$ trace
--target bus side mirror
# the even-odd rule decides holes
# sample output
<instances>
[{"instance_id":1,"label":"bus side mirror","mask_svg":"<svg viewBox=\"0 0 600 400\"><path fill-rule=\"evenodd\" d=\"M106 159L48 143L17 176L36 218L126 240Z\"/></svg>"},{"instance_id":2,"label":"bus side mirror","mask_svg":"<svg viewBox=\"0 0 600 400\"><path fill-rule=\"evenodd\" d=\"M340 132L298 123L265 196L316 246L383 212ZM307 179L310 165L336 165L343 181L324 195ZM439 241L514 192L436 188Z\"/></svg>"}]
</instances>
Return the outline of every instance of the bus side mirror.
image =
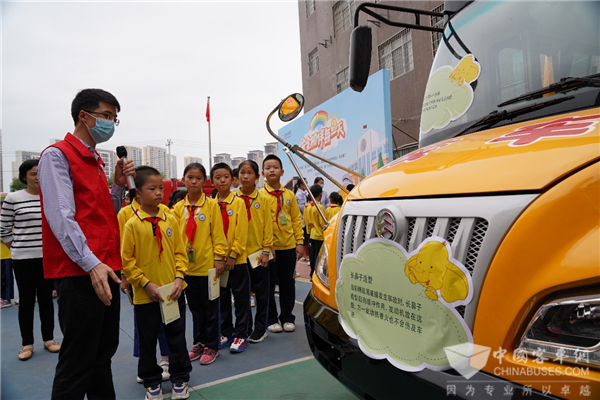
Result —
<instances>
[{"instance_id":1,"label":"bus side mirror","mask_svg":"<svg viewBox=\"0 0 600 400\"><path fill-rule=\"evenodd\" d=\"M372 48L372 36L370 26L362 25L355 28L351 34L350 45L349 68L349 84L352 89L357 92L362 92L365 87L366 86L369 74Z\"/></svg>"},{"instance_id":2,"label":"bus side mirror","mask_svg":"<svg viewBox=\"0 0 600 400\"><path fill-rule=\"evenodd\" d=\"M278 107L278 115L281 121L286 122L293 120L299 114L303 107L304 103L304 98L300 93L295 93L290 95L283 100Z\"/></svg>"}]
</instances>

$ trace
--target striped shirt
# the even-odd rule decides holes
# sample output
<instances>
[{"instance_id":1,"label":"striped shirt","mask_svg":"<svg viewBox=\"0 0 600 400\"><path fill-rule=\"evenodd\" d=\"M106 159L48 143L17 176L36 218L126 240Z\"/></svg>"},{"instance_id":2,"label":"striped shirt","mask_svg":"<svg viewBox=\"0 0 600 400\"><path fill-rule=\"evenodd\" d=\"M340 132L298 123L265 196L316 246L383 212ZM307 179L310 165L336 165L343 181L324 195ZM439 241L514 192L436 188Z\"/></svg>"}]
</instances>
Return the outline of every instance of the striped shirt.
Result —
<instances>
[{"instance_id":1,"label":"striped shirt","mask_svg":"<svg viewBox=\"0 0 600 400\"><path fill-rule=\"evenodd\" d=\"M37 258L42 258L42 230L41 213L40 196L31 194L25 190L21 190L7 195L3 203L0 215L0 234L1 238L4 243L12 242L11 251L14 260Z\"/></svg>"}]
</instances>

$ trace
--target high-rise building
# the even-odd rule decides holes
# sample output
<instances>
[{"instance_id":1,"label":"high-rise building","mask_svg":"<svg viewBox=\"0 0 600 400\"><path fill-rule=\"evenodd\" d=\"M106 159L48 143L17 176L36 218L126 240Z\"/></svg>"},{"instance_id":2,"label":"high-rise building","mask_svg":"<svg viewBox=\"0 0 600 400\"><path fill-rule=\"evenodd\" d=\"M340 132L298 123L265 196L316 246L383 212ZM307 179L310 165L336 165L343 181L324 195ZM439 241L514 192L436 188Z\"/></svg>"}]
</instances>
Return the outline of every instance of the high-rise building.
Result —
<instances>
[{"instance_id":1,"label":"high-rise building","mask_svg":"<svg viewBox=\"0 0 600 400\"><path fill-rule=\"evenodd\" d=\"M225 163L231 166L231 155L227 153L219 153L221 154L216 154L213 158L213 165L217 163Z\"/></svg>"},{"instance_id":2,"label":"high-rise building","mask_svg":"<svg viewBox=\"0 0 600 400\"><path fill-rule=\"evenodd\" d=\"M198 163L202 164L202 158L199 157L187 156L185 157L184 158L184 167L192 163Z\"/></svg>"},{"instance_id":3,"label":"high-rise building","mask_svg":"<svg viewBox=\"0 0 600 400\"><path fill-rule=\"evenodd\" d=\"M252 150L254 151L249 151L247 155L247 159L255 161L258 164L261 169L262 167L262 163L264 156L264 154L262 150Z\"/></svg>"},{"instance_id":4,"label":"high-rise building","mask_svg":"<svg viewBox=\"0 0 600 400\"><path fill-rule=\"evenodd\" d=\"M168 170L167 166L167 158L168 156L167 151L165 148L154 146L144 146L143 149L143 165L147 165L152 167L158 170L162 175L163 173L166 178Z\"/></svg>"},{"instance_id":5,"label":"high-rise building","mask_svg":"<svg viewBox=\"0 0 600 400\"><path fill-rule=\"evenodd\" d=\"M96 148L96 150L104 162L105 165L104 170L107 180L109 180L114 174L117 157L116 153L112 150Z\"/></svg>"},{"instance_id":6,"label":"high-rise building","mask_svg":"<svg viewBox=\"0 0 600 400\"><path fill-rule=\"evenodd\" d=\"M22 163L27 160L34 159L39 159L41 154L40 152L18 150L15 153L15 161L12 162L12 178L18 178L19 174L19 168Z\"/></svg>"},{"instance_id":7,"label":"high-rise building","mask_svg":"<svg viewBox=\"0 0 600 400\"><path fill-rule=\"evenodd\" d=\"M358 23L362 25L368 24L372 31L372 49L370 75L384 68L390 70L390 84L393 139L396 147L394 151L395 158L416 148L418 143L421 109L426 85L434 55L441 37L441 33L434 33L390 26L376 20L367 14L361 13ZM300 0L298 4L301 50L303 91L305 98L305 110L310 110L348 88L349 58L350 37L354 24L354 12L357 6L365 1L354 0L332 1L308 1ZM376 3L439 12L443 12L443 0L432 1L412 0L408 1L384 0ZM414 14L382 10L374 10L390 20L414 25ZM443 26L443 18L421 16L421 24L439 27Z\"/></svg>"},{"instance_id":8,"label":"high-rise building","mask_svg":"<svg viewBox=\"0 0 600 400\"><path fill-rule=\"evenodd\" d=\"M269 142L271 143L266 143L264 147L265 150L264 151L265 156L268 155L272 154L274 155L278 155L278 142Z\"/></svg>"},{"instance_id":9,"label":"high-rise building","mask_svg":"<svg viewBox=\"0 0 600 400\"><path fill-rule=\"evenodd\" d=\"M234 168L238 168L241 163L247 159L244 157L233 157L231 161L231 167Z\"/></svg>"},{"instance_id":10,"label":"high-rise building","mask_svg":"<svg viewBox=\"0 0 600 400\"><path fill-rule=\"evenodd\" d=\"M125 147L127 151L127 157L128 159L133 161L135 167L141 166L144 165L143 160L143 152L142 148L138 147L130 146L125 146Z\"/></svg>"}]
</instances>

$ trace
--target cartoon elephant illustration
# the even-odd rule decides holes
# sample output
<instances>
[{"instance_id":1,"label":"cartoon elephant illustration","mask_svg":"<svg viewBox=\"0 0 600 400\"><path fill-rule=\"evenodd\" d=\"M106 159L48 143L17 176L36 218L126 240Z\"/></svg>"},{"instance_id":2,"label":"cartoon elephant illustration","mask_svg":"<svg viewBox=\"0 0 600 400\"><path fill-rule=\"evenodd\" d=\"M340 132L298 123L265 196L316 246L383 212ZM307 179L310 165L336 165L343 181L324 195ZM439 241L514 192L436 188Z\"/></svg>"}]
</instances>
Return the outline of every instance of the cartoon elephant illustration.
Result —
<instances>
[{"instance_id":1,"label":"cartoon elephant illustration","mask_svg":"<svg viewBox=\"0 0 600 400\"><path fill-rule=\"evenodd\" d=\"M435 241L431 241L423 245L417 254L413 255L406 263L405 268L405 273L413 284L418 282L425 287L425 292L426 296L433 300L438 300L437 289L442 297L446 302L451 303L458 300L463 300L467 298L469 290L467 277L457 266L450 261L446 246L442 243Z\"/></svg>"},{"instance_id":2,"label":"cartoon elephant illustration","mask_svg":"<svg viewBox=\"0 0 600 400\"><path fill-rule=\"evenodd\" d=\"M475 61L473 56L470 55L463 58L449 76L451 83L456 81L459 86L463 85L465 83L469 84L478 78L480 69L479 64Z\"/></svg>"}]
</instances>

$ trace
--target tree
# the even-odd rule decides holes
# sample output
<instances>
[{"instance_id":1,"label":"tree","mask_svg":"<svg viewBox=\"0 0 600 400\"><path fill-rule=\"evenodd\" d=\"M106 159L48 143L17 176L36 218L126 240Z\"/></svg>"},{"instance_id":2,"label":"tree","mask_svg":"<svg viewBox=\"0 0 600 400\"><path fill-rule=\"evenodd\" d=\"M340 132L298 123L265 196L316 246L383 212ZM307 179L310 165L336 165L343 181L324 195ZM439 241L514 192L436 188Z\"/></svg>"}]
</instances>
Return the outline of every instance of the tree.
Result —
<instances>
[{"instance_id":1,"label":"tree","mask_svg":"<svg viewBox=\"0 0 600 400\"><path fill-rule=\"evenodd\" d=\"M18 177L15 177L11 183L10 186L10 191L13 192L27 188L27 185L21 182Z\"/></svg>"},{"instance_id":2,"label":"tree","mask_svg":"<svg viewBox=\"0 0 600 400\"><path fill-rule=\"evenodd\" d=\"M378 163L377 167L378 169L384 166L382 155L381 151L378 155Z\"/></svg>"},{"instance_id":3,"label":"tree","mask_svg":"<svg viewBox=\"0 0 600 400\"><path fill-rule=\"evenodd\" d=\"M111 174L108 180L108 184L109 188L113 186L112 185L114 181L114 174Z\"/></svg>"}]
</instances>

